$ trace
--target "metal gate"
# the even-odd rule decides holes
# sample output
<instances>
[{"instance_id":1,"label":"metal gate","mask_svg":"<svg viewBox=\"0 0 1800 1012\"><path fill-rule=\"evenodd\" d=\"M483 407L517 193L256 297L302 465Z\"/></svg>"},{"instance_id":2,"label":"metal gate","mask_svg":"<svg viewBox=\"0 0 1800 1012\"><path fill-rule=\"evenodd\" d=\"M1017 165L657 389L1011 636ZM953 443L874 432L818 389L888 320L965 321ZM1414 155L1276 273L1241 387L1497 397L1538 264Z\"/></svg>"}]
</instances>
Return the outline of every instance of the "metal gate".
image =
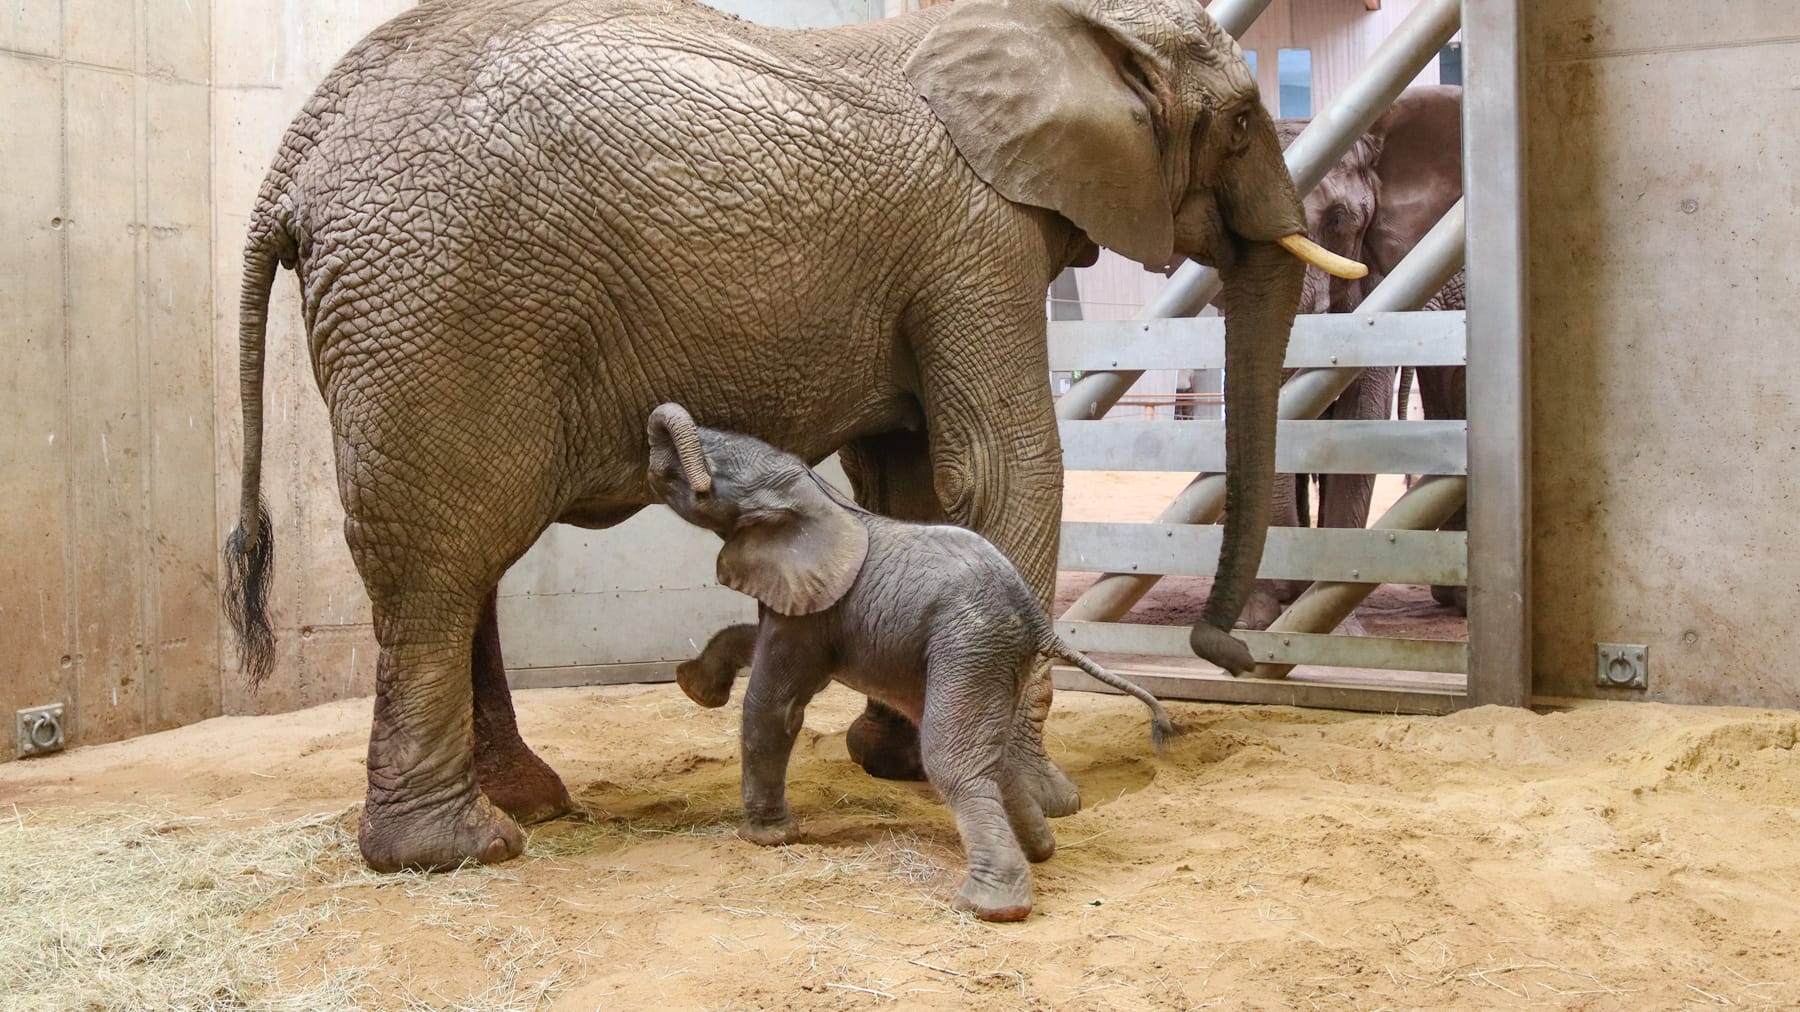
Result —
<instances>
[{"instance_id":1,"label":"metal gate","mask_svg":"<svg viewBox=\"0 0 1800 1012\"><path fill-rule=\"evenodd\" d=\"M1168 659L1168 664L1117 664L1157 694L1170 698L1289 704L1436 714L1466 705L1525 703L1529 676L1525 367L1523 320L1517 0L1425 0L1402 22L1341 93L1286 150L1288 168L1302 194L1310 190L1460 28L1464 41L1464 196L1352 315L1297 317L1286 364L1297 371L1282 389L1276 467L1279 472L1424 475L1370 530L1271 528L1260 577L1315 581L1266 632L1240 633L1259 663L1255 678L1233 679L1192 658L1186 628L1118 621L1164 575L1211 575L1218 552L1224 492L1224 426L1217 421L1101 420L1144 370L1223 367L1223 320L1192 317L1220 290L1216 271L1189 262L1134 322L1050 322L1049 368L1085 373L1057 402L1066 470L1192 470L1199 474L1152 524L1065 523L1059 569L1106 574L1057 619L1060 633L1089 652ZM1467 421L1316 421L1364 367L1467 365ZM1468 586L1469 642L1333 635L1329 633L1369 594L1387 582ZM1271 0L1216 0L1208 10L1226 31L1239 37ZM1468 312L1415 312L1466 263ZM1291 674L1296 666L1373 669L1388 673L1377 680ZM1098 688L1075 668L1057 668L1058 687ZM1468 533L1435 529L1466 504Z\"/></svg>"}]
</instances>

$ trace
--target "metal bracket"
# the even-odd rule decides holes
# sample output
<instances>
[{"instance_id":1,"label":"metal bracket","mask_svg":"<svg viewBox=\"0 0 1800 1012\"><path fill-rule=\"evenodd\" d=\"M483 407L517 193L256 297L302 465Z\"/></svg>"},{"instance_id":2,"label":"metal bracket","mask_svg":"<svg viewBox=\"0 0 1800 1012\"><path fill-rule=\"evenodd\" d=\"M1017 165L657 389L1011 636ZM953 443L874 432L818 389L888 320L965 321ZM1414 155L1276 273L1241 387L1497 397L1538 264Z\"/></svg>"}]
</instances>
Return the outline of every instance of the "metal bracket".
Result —
<instances>
[{"instance_id":1,"label":"metal bracket","mask_svg":"<svg viewBox=\"0 0 1800 1012\"><path fill-rule=\"evenodd\" d=\"M64 734L62 724L63 704L57 703L16 711L17 741L16 756L20 758L60 751L64 748Z\"/></svg>"},{"instance_id":2,"label":"metal bracket","mask_svg":"<svg viewBox=\"0 0 1800 1012\"><path fill-rule=\"evenodd\" d=\"M1599 643L1597 647L1596 684L1603 688L1636 689L1647 689L1648 650L1647 645Z\"/></svg>"}]
</instances>

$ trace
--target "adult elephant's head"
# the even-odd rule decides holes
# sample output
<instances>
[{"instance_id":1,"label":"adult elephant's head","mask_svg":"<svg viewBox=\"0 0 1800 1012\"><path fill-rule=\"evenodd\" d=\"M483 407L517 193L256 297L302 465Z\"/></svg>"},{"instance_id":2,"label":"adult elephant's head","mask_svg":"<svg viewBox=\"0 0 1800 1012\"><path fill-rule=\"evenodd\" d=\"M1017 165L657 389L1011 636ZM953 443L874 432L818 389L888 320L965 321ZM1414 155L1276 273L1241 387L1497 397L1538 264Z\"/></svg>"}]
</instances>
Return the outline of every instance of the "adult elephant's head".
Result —
<instances>
[{"instance_id":1,"label":"adult elephant's head","mask_svg":"<svg viewBox=\"0 0 1800 1012\"><path fill-rule=\"evenodd\" d=\"M1367 263L1370 274L1361 280L1334 279L1309 269L1300 309L1305 313L1350 312L1386 277L1461 196L1461 88L1453 84L1414 87L1403 92L1304 199L1308 231L1326 250ZM1302 132L1308 120L1280 120L1276 129L1284 147Z\"/></svg>"},{"instance_id":2,"label":"adult elephant's head","mask_svg":"<svg viewBox=\"0 0 1800 1012\"><path fill-rule=\"evenodd\" d=\"M1305 266L1298 255L1345 274L1356 271L1305 241L1303 209L1286 169L1277 135L1240 50L1193 0L960 0L917 47L905 70L976 174L1010 201L1058 211L1094 242L1154 268L1185 257L1220 268L1227 312L1227 522L1213 595L1192 639L1197 653L1241 674L1253 666L1245 646L1227 635L1246 600L1262 554L1272 479L1279 375Z\"/></svg>"}]
</instances>

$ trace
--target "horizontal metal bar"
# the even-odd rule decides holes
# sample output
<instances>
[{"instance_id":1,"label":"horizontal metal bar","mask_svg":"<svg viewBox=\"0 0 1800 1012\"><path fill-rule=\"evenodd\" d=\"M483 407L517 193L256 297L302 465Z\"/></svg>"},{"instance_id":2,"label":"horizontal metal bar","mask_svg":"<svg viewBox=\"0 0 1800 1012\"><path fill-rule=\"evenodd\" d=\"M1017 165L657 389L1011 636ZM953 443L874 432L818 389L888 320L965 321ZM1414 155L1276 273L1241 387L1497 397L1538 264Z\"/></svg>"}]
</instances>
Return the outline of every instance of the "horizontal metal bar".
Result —
<instances>
[{"instance_id":1,"label":"horizontal metal bar","mask_svg":"<svg viewBox=\"0 0 1800 1012\"><path fill-rule=\"evenodd\" d=\"M1238 629L1233 635L1243 640L1259 662L1461 674L1467 671L1467 643L1456 641L1317 634L1260 632ZM1082 652L1192 658L1188 627L1124 623L1056 621L1057 633Z\"/></svg>"},{"instance_id":2,"label":"horizontal metal bar","mask_svg":"<svg viewBox=\"0 0 1800 1012\"><path fill-rule=\"evenodd\" d=\"M1333 367L1459 366L1466 364L1466 325L1463 311L1303 315L1296 317L1285 363L1288 368ZM1050 368L1057 371L1128 369L1224 368L1224 320L1221 316L1133 321L1063 321L1049 323L1048 345Z\"/></svg>"},{"instance_id":3,"label":"horizontal metal bar","mask_svg":"<svg viewBox=\"0 0 1800 1012\"><path fill-rule=\"evenodd\" d=\"M1466 466L1466 422L1459 420L1430 421L1280 421L1277 429L1276 470L1280 473L1349 474L1463 474ZM1066 470L1223 471L1225 466L1224 421L1115 419L1104 421L1063 421L1059 426Z\"/></svg>"},{"instance_id":4,"label":"horizontal metal bar","mask_svg":"<svg viewBox=\"0 0 1800 1012\"><path fill-rule=\"evenodd\" d=\"M1318 580L1447 585L1466 585L1466 535L1459 531L1382 531L1347 529L1270 528L1258 576L1264 579ZM1059 569L1070 571L1196 576L1213 576L1223 530L1216 525L1180 525L1120 523L1064 523L1060 542Z\"/></svg>"},{"instance_id":5,"label":"horizontal metal bar","mask_svg":"<svg viewBox=\"0 0 1800 1012\"><path fill-rule=\"evenodd\" d=\"M1397 686L1247 678L1147 672L1126 667L1113 669L1163 700L1293 706L1379 713L1437 715L1450 713L1464 705L1465 694L1462 690L1417 686ZM1053 683L1058 690L1115 692L1077 669L1058 665L1052 668Z\"/></svg>"},{"instance_id":6,"label":"horizontal metal bar","mask_svg":"<svg viewBox=\"0 0 1800 1012\"><path fill-rule=\"evenodd\" d=\"M514 689L548 688L576 686L673 682L678 661L648 661L642 662L521 668L508 668L508 685Z\"/></svg>"}]
</instances>

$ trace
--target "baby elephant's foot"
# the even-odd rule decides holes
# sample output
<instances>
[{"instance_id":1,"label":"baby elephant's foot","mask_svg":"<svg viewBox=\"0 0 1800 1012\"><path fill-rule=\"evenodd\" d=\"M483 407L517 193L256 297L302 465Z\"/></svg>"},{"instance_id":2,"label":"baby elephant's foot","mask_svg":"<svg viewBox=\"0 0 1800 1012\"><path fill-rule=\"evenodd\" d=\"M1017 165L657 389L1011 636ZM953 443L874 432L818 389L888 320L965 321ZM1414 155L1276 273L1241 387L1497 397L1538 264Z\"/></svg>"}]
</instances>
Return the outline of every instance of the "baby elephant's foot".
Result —
<instances>
[{"instance_id":1,"label":"baby elephant's foot","mask_svg":"<svg viewBox=\"0 0 1800 1012\"><path fill-rule=\"evenodd\" d=\"M1032 905L1029 871L1022 868L1015 874L1006 876L998 881L980 881L972 874L964 880L952 902L954 909L971 911L978 919L991 922L1012 922L1024 920L1030 913Z\"/></svg>"},{"instance_id":2,"label":"baby elephant's foot","mask_svg":"<svg viewBox=\"0 0 1800 1012\"><path fill-rule=\"evenodd\" d=\"M769 822L758 821L747 818L741 822L738 832L739 838L763 846L776 846L797 842L800 837L800 828L797 821L789 816L780 820Z\"/></svg>"},{"instance_id":3,"label":"baby elephant's foot","mask_svg":"<svg viewBox=\"0 0 1800 1012\"><path fill-rule=\"evenodd\" d=\"M682 663L677 668L676 679L679 686L690 699L703 707L714 708L727 704L738 671L752 663L758 627L752 624L730 626L714 635L709 641L699 657Z\"/></svg>"},{"instance_id":4,"label":"baby elephant's foot","mask_svg":"<svg viewBox=\"0 0 1800 1012\"><path fill-rule=\"evenodd\" d=\"M1052 830L1040 813L1035 820L1028 821L1023 825L1015 827L1015 834L1022 850L1028 861L1037 864L1048 860L1055 854L1056 844Z\"/></svg>"}]
</instances>

